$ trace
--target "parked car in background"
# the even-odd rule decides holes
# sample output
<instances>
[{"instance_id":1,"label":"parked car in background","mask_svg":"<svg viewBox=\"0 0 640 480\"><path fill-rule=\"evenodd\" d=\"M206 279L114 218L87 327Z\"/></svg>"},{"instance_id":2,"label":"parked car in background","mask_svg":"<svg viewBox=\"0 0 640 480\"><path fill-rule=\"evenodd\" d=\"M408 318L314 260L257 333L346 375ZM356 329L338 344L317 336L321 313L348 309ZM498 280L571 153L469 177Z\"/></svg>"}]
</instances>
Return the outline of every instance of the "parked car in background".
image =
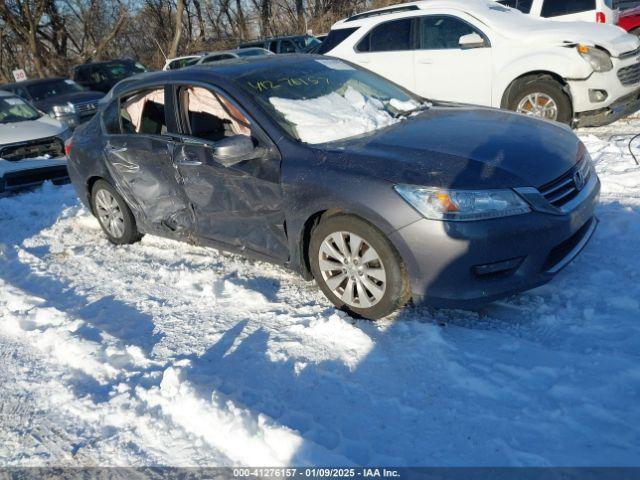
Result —
<instances>
[{"instance_id":1,"label":"parked car in background","mask_svg":"<svg viewBox=\"0 0 640 480\"><path fill-rule=\"evenodd\" d=\"M0 90L0 196L17 190L39 185L48 180L58 184L68 181L64 143L71 135L70 128L57 120L41 113L24 99L10 92Z\"/></svg>"},{"instance_id":2,"label":"parked car in background","mask_svg":"<svg viewBox=\"0 0 640 480\"><path fill-rule=\"evenodd\" d=\"M200 57L196 63L197 65L213 63L218 61L236 58L242 58L258 56L274 55L272 52L263 48L255 47L249 47L247 48L215 52L211 52Z\"/></svg>"},{"instance_id":3,"label":"parked car in background","mask_svg":"<svg viewBox=\"0 0 640 480\"><path fill-rule=\"evenodd\" d=\"M584 21L602 23L617 24L619 12L615 5L616 0L496 0L501 4L521 11L526 14L555 20L566 21Z\"/></svg>"},{"instance_id":4,"label":"parked car in background","mask_svg":"<svg viewBox=\"0 0 640 480\"><path fill-rule=\"evenodd\" d=\"M321 43L317 38L311 35L297 35L293 36L272 37L254 41L241 43L239 46L240 49L257 47L267 49L276 54L295 53L306 53L316 45Z\"/></svg>"},{"instance_id":5,"label":"parked car in background","mask_svg":"<svg viewBox=\"0 0 640 480\"><path fill-rule=\"evenodd\" d=\"M514 9L483 0L427 0L362 13L336 23L319 49L320 53L346 59L370 69L426 98L505 108L525 114L574 125L591 126L607 124L638 110L640 106L640 87L639 38L623 32L618 26L581 22L556 22L532 17Z\"/></svg>"},{"instance_id":6,"label":"parked car in background","mask_svg":"<svg viewBox=\"0 0 640 480\"><path fill-rule=\"evenodd\" d=\"M27 100L38 109L49 114L64 123L73 128L91 118L96 111L98 102L105 93L86 90L71 79L63 78L48 78L31 80L0 86L0 89L9 91Z\"/></svg>"},{"instance_id":7,"label":"parked car in background","mask_svg":"<svg viewBox=\"0 0 640 480\"><path fill-rule=\"evenodd\" d=\"M145 72L146 68L140 63L130 59L121 59L101 62L89 63L77 66L73 68L73 79L78 83L86 88L106 93L119 81L130 76L140 73Z\"/></svg>"},{"instance_id":8,"label":"parked car in background","mask_svg":"<svg viewBox=\"0 0 640 480\"><path fill-rule=\"evenodd\" d=\"M574 258L588 242L598 224L594 214L601 186L586 148L567 126L492 109L429 103L380 76L342 60L315 55L260 56L147 75L116 85L94 119L77 130L69 147L69 174L80 198L96 216L107 238L116 245L136 242L145 233L198 242L284 264L316 283L333 304L351 313L373 319L391 314L412 296L435 305L465 307L484 303L545 283ZM165 108L167 97L178 103Z\"/></svg>"},{"instance_id":9,"label":"parked car in background","mask_svg":"<svg viewBox=\"0 0 640 480\"><path fill-rule=\"evenodd\" d=\"M194 65L201 58L202 54L196 54L194 55L189 55L173 58L167 59L164 66L163 65L163 70L172 70L186 67L187 66Z\"/></svg>"},{"instance_id":10,"label":"parked car in background","mask_svg":"<svg viewBox=\"0 0 640 480\"><path fill-rule=\"evenodd\" d=\"M625 10L621 12L619 18L618 25L623 28L630 33L640 37L640 6L631 9Z\"/></svg>"}]
</instances>

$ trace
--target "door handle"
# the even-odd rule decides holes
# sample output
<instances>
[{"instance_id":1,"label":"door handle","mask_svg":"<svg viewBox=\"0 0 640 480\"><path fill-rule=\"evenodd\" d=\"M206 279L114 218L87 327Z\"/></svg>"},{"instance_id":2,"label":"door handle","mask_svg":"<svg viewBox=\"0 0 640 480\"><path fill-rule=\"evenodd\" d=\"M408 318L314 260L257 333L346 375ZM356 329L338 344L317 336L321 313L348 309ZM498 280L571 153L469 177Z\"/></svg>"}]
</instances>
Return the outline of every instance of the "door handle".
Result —
<instances>
[{"instance_id":1,"label":"door handle","mask_svg":"<svg viewBox=\"0 0 640 480\"><path fill-rule=\"evenodd\" d=\"M189 156L185 156L178 161L177 164L183 166L201 166L203 162L198 159L198 158L194 156L188 155Z\"/></svg>"},{"instance_id":2,"label":"door handle","mask_svg":"<svg viewBox=\"0 0 640 480\"><path fill-rule=\"evenodd\" d=\"M114 147L110 145L107 145L106 148L109 152L114 153L122 153L127 151L127 147Z\"/></svg>"},{"instance_id":3,"label":"door handle","mask_svg":"<svg viewBox=\"0 0 640 480\"><path fill-rule=\"evenodd\" d=\"M432 59L427 58L423 58L418 60L418 63L423 64L431 64L433 63Z\"/></svg>"}]
</instances>

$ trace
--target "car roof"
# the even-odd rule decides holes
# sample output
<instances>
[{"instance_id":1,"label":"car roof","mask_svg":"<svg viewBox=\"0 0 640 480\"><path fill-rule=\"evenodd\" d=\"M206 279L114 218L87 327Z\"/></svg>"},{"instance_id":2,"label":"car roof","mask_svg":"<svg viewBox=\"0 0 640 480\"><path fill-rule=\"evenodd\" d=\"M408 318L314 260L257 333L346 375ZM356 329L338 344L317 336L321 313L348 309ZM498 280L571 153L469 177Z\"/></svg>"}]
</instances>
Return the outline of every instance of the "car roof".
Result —
<instances>
[{"instance_id":1,"label":"car roof","mask_svg":"<svg viewBox=\"0 0 640 480\"><path fill-rule=\"evenodd\" d=\"M268 41L287 39L300 38L305 38L310 37L313 35L303 34L298 35L289 35L269 37L258 39L252 41L242 42L241 45L251 45L261 43Z\"/></svg>"},{"instance_id":2,"label":"car roof","mask_svg":"<svg viewBox=\"0 0 640 480\"><path fill-rule=\"evenodd\" d=\"M501 5L492 0L420 0L387 7L365 11L336 22L331 29L349 28L374 25L380 22L413 15L417 12L433 9L441 9L446 8L465 12L483 21L491 20L508 21L513 20L500 18L500 13L508 12L517 12L523 17L528 17L521 12Z\"/></svg>"},{"instance_id":3,"label":"car roof","mask_svg":"<svg viewBox=\"0 0 640 480\"><path fill-rule=\"evenodd\" d=\"M187 67L182 69L141 73L124 79L117 84L111 92L115 95L119 95L124 92L134 89L169 81L200 81L204 82L213 81L224 83L237 78L249 72L272 66L280 66L284 68L295 69L296 65L315 59L325 59L329 58L321 55L303 54L290 54L286 55L270 55L235 58L209 64L196 65Z\"/></svg>"},{"instance_id":4,"label":"car roof","mask_svg":"<svg viewBox=\"0 0 640 480\"><path fill-rule=\"evenodd\" d=\"M41 84L47 83L53 81L68 80L68 78L62 77L49 77L51 78L39 79L25 80L20 82L16 82L8 84L3 85L2 87L6 88L24 87Z\"/></svg>"},{"instance_id":5,"label":"car roof","mask_svg":"<svg viewBox=\"0 0 640 480\"><path fill-rule=\"evenodd\" d=\"M135 63L135 60L127 58L123 58L125 59L115 59L103 61L93 62L89 62L79 65L74 66L74 70L77 69L86 67L91 66L96 66L112 64L117 63Z\"/></svg>"}]
</instances>

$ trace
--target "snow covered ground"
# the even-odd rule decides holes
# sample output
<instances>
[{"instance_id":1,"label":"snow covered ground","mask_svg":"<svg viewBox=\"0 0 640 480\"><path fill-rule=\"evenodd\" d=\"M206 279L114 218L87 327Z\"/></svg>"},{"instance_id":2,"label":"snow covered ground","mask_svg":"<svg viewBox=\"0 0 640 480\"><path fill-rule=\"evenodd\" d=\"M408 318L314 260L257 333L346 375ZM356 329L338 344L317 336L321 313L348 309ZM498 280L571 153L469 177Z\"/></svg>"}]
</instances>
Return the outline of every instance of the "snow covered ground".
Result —
<instances>
[{"instance_id":1,"label":"snow covered ground","mask_svg":"<svg viewBox=\"0 0 640 480\"><path fill-rule=\"evenodd\" d=\"M628 134L640 132L639 119L581 133L603 182L600 228L584 253L550 284L473 313L408 307L395 322L354 321L330 306L314 285L271 265L149 236L134 246L114 247L107 242L96 221L77 202L72 188L47 186L34 192L0 200L0 465L33 466L51 465L172 466L354 464L415 465L585 466L640 465L640 171L627 152Z\"/></svg>"}]
</instances>

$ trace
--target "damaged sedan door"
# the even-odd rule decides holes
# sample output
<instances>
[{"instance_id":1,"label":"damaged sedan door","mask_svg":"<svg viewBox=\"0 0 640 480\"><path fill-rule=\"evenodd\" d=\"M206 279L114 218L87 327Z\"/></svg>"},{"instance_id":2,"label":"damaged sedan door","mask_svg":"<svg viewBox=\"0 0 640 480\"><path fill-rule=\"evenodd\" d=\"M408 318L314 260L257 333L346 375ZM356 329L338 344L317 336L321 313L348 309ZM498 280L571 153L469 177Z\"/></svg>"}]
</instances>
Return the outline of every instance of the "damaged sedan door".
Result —
<instances>
[{"instance_id":1,"label":"damaged sedan door","mask_svg":"<svg viewBox=\"0 0 640 480\"><path fill-rule=\"evenodd\" d=\"M107 167L118 189L134 212L137 220L145 225L147 231L153 231L163 235L183 237L191 233L195 219L189 202L182 187L179 173L173 161L174 140L168 133L164 86L157 86L134 92L117 99L105 110L104 121L107 138L105 153Z\"/></svg>"},{"instance_id":2,"label":"damaged sedan door","mask_svg":"<svg viewBox=\"0 0 640 480\"><path fill-rule=\"evenodd\" d=\"M197 236L222 244L232 250L241 251L246 249L282 262L288 260L289 252L284 225L283 201L280 183L280 155L276 147L260 129L250 121L235 103L219 90L192 85L176 85L174 89L181 143L175 146L174 160L184 181L184 189L195 211Z\"/></svg>"}]
</instances>

